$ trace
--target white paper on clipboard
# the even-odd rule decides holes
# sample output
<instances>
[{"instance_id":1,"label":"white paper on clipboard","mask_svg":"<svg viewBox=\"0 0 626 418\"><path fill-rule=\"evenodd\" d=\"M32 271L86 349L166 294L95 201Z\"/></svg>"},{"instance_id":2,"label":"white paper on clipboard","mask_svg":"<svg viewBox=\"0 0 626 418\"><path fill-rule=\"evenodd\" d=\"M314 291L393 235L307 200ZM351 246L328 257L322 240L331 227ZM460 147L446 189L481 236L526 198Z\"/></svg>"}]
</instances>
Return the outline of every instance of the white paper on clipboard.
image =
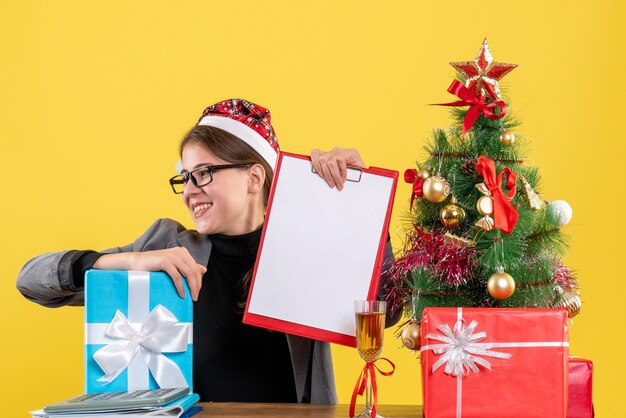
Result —
<instances>
[{"instance_id":1,"label":"white paper on clipboard","mask_svg":"<svg viewBox=\"0 0 626 418\"><path fill-rule=\"evenodd\" d=\"M347 345L355 345L355 320L352 301L374 297L376 293L398 173L394 171L381 169L363 169L358 182L347 181L342 191L331 189L320 176L312 172L312 165L308 157L281 152L271 195L244 318L245 323Z\"/></svg>"}]
</instances>

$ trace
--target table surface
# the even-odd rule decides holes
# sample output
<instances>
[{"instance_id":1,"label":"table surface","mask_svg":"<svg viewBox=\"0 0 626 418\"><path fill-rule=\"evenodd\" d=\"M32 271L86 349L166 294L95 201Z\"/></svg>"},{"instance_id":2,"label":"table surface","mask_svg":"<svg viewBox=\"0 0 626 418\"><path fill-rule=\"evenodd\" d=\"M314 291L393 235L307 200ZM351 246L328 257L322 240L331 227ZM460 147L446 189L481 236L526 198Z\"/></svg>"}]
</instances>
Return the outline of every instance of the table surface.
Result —
<instances>
[{"instance_id":1,"label":"table surface","mask_svg":"<svg viewBox=\"0 0 626 418\"><path fill-rule=\"evenodd\" d=\"M322 418L348 418L349 405L345 404L336 405L320 404L304 404L256 403L207 402L197 404L204 409L193 417L198 418L209 417L213 418L252 417L299 417ZM378 405L378 414L386 418L422 418L422 407L415 405ZM356 411L360 412L363 406L358 404Z\"/></svg>"}]
</instances>

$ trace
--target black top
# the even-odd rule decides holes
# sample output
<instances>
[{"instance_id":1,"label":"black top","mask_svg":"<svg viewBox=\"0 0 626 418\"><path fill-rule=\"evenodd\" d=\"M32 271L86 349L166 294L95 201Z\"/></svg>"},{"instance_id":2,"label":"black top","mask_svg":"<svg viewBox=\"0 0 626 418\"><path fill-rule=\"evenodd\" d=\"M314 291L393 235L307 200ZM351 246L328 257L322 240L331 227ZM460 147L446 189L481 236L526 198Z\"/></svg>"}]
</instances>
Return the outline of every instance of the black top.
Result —
<instances>
[{"instance_id":1,"label":"black top","mask_svg":"<svg viewBox=\"0 0 626 418\"><path fill-rule=\"evenodd\" d=\"M198 300L194 305L193 359L194 363L193 378L194 391L200 395L201 401L278 402L296 402L297 398L290 355L285 334L248 325L242 323L243 311L237 304L242 301L242 278L253 268L260 240L261 229L239 236L211 235L212 249Z\"/></svg>"}]
</instances>

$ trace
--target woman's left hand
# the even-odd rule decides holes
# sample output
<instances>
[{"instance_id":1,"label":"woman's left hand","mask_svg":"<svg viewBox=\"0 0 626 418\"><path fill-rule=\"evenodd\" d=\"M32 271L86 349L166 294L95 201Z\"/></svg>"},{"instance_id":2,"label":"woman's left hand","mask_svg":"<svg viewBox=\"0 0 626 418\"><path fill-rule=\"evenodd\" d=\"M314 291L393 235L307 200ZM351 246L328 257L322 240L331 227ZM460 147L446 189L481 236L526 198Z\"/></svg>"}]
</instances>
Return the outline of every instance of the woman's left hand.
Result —
<instances>
[{"instance_id":1,"label":"woman's left hand","mask_svg":"<svg viewBox=\"0 0 626 418\"><path fill-rule=\"evenodd\" d=\"M350 166L364 168L365 164L362 160L358 151L353 148L342 148L336 147L331 150L326 152L318 149L311 149L311 160L316 171L328 184L331 188L336 187L338 191L343 189L343 186L347 179L347 168Z\"/></svg>"}]
</instances>

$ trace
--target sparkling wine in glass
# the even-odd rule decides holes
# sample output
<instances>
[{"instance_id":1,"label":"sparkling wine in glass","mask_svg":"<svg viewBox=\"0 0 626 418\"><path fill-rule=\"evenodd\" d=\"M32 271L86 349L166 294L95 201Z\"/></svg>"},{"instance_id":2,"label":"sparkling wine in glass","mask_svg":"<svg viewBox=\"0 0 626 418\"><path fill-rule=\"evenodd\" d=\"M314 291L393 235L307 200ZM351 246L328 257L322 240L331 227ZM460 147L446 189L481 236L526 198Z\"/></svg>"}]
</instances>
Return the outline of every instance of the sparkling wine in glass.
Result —
<instances>
[{"instance_id":1,"label":"sparkling wine in glass","mask_svg":"<svg viewBox=\"0 0 626 418\"><path fill-rule=\"evenodd\" d=\"M386 301L368 301L360 300L355 302L356 328L357 351L364 361L369 362L377 360L382 353L385 324ZM372 390L371 383L368 378L365 399L365 410L357 417L361 418L368 417L372 417ZM382 418L379 414L377 418Z\"/></svg>"}]
</instances>

